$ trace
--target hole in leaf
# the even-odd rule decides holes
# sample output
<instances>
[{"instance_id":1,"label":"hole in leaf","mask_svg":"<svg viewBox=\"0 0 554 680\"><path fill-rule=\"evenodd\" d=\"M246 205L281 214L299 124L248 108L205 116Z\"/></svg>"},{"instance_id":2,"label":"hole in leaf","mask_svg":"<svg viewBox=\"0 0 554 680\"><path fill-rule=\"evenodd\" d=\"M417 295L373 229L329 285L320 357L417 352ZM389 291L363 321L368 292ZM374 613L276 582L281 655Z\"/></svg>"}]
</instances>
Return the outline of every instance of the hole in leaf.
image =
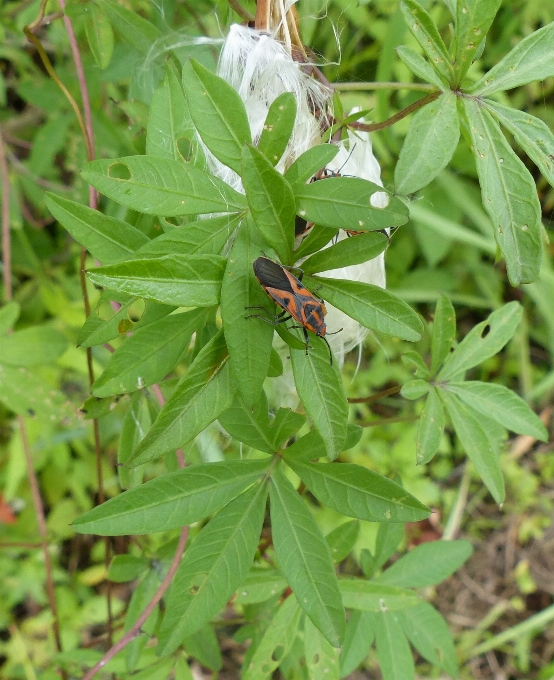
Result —
<instances>
[{"instance_id":1,"label":"hole in leaf","mask_svg":"<svg viewBox=\"0 0 554 680\"><path fill-rule=\"evenodd\" d=\"M284 646L282 645L278 645L274 650L272 654L272 658L275 662L279 662L282 657L283 657L284 651Z\"/></svg>"},{"instance_id":2,"label":"hole in leaf","mask_svg":"<svg viewBox=\"0 0 554 680\"><path fill-rule=\"evenodd\" d=\"M186 162L190 162L193 155L194 149L192 142L186 137L182 137L177 139L177 147L179 152L182 157Z\"/></svg>"},{"instance_id":3,"label":"hole in leaf","mask_svg":"<svg viewBox=\"0 0 554 680\"><path fill-rule=\"evenodd\" d=\"M144 299L140 298L136 298L130 305L128 309L128 318L133 322L138 322L142 317L144 313L145 309L145 303Z\"/></svg>"},{"instance_id":4,"label":"hole in leaf","mask_svg":"<svg viewBox=\"0 0 554 680\"><path fill-rule=\"evenodd\" d=\"M111 178L118 179L127 180L131 179L131 174L129 168L123 163L119 162L113 164L109 166L108 173Z\"/></svg>"},{"instance_id":5,"label":"hole in leaf","mask_svg":"<svg viewBox=\"0 0 554 680\"><path fill-rule=\"evenodd\" d=\"M171 225L176 227L181 226L181 222L179 221L177 217L166 217L165 216L164 221Z\"/></svg>"},{"instance_id":6,"label":"hole in leaf","mask_svg":"<svg viewBox=\"0 0 554 680\"><path fill-rule=\"evenodd\" d=\"M312 664L314 665L318 665L320 661L320 657L319 654L315 653L312 659Z\"/></svg>"},{"instance_id":7,"label":"hole in leaf","mask_svg":"<svg viewBox=\"0 0 554 680\"><path fill-rule=\"evenodd\" d=\"M491 328L490 324L487 324L481 333L481 338L483 339L488 335L491 330Z\"/></svg>"},{"instance_id":8,"label":"hole in leaf","mask_svg":"<svg viewBox=\"0 0 554 680\"><path fill-rule=\"evenodd\" d=\"M112 318L115 312L110 301L105 300L97 307L96 312L99 317L104 321L107 321Z\"/></svg>"}]
</instances>

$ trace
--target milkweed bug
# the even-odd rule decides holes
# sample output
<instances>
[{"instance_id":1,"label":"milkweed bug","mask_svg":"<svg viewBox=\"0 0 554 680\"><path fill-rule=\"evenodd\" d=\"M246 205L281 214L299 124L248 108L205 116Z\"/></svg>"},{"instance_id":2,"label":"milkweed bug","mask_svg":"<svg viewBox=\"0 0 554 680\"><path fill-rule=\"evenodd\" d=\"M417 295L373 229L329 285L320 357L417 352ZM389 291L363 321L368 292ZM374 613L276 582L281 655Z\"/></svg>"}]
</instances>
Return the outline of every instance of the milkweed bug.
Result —
<instances>
[{"instance_id":1,"label":"milkweed bug","mask_svg":"<svg viewBox=\"0 0 554 680\"><path fill-rule=\"evenodd\" d=\"M303 329L306 346L306 354L308 354L309 344L308 330L325 341L329 350L330 362L332 366L332 353L328 342L325 337L327 333L326 326L324 319L326 310L323 300L316 298L301 282L303 275L302 269L291 268L299 272L299 277L294 276L287 268L265 257L258 257L253 264L254 273L260 284L266 292L284 311L269 318L254 313L245 318L256 317L274 325L284 323L292 318L296 320L301 326L294 326ZM269 313L264 307L249 307L253 309L261 309Z\"/></svg>"}]
</instances>

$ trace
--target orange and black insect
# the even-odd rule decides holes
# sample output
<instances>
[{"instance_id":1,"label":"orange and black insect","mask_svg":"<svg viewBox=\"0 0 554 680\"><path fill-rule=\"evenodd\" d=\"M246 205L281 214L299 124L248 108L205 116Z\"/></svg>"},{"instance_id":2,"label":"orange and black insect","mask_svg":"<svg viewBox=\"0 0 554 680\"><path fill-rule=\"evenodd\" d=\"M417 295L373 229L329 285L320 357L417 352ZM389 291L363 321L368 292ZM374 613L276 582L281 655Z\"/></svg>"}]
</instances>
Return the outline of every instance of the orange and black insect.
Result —
<instances>
[{"instance_id":1,"label":"orange and black insect","mask_svg":"<svg viewBox=\"0 0 554 680\"><path fill-rule=\"evenodd\" d=\"M306 345L306 354L308 354L309 344L308 330L312 332L325 341L329 349L331 365L332 363L332 353L328 342L325 337L327 331L324 319L326 310L323 300L316 297L301 283L303 273L301 269L292 268L299 273L299 277L294 276L287 268L265 257L258 257L253 264L254 273L259 282L266 292L284 311L276 315L272 315L268 318L261 315L253 314L245 318L256 317L274 325L284 323L292 318L298 322L301 326L292 326L292 328L303 328ZM265 308L256 306L250 309L261 309L270 314Z\"/></svg>"}]
</instances>

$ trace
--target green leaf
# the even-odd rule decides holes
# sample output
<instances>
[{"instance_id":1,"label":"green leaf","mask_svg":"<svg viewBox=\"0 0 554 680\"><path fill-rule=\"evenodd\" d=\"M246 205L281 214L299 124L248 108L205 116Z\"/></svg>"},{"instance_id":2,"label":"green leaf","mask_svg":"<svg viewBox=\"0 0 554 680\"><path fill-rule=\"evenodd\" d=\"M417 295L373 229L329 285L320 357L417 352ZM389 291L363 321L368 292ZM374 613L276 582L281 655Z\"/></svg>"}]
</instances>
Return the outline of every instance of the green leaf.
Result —
<instances>
[{"instance_id":1,"label":"green leaf","mask_svg":"<svg viewBox=\"0 0 554 680\"><path fill-rule=\"evenodd\" d=\"M400 394L405 398L409 400L416 400L420 398L425 395L429 391L430 387L429 383L425 380L421 379L413 379L404 384L401 389Z\"/></svg>"},{"instance_id":2,"label":"green leaf","mask_svg":"<svg viewBox=\"0 0 554 680\"><path fill-rule=\"evenodd\" d=\"M297 460L285 453L284 460L294 471L320 502L344 515L368 521L391 522L405 522L418 521L429 516L430 510L398 484L375 472L359 465L346 463L333 464L329 463L311 463Z\"/></svg>"},{"instance_id":3,"label":"green leaf","mask_svg":"<svg viewBox=\"0 0 554 680\"><path fill-rule=\"evenodd\" d=\"M440 90L445 91L445 86L440 77L425 59L411 48L405 45L401 45L395 48L396 53L408 68L416 75L423 80L434 85Z\"/></svg>"},{"instance_id":4,"label":"green leaf","mask_svg":"<svg viewBox=\"0 0 554 680\"><path fill-rule=\"evenodd\" d=\"M19 330L0 338L0 360L4 365L19 366L34 366L38 364L48 364L53 362L65 352L68 346L68 340L55 329L45 326L33 326L22 330Z\"/></svg>"},{"instance_id":5,"label":"green leaf","mask_svg":"<svg viewBox=\"0 0 554 680\"><path fill-rule=\"evenodd\" d=\"M428 57L433 68L450 82L453 76L453 72L448 51L430 15L420 4L417 0L403 0L401 4L401 10L409 30L416 39Z\"/></svg>"},{"instance_id":6,"label":"green leaf","mask_svg":"<svg viewBox=\"0 0 554 680\"><path fill-rule=\"evenodd\" d=\"M307 356L305 350L290 349L293 374L297 392L308 416L323 439L326 454L332 461L342 452L346 437L348 414L348 405L340 371L336 362L330 366L328 348L322 339L315 336L310 338L311 348Z\"/></svg>"},{"instance_id":7,"label":"green leaf","mask_svg":"<svg viewBox=\"0 0 554 680\"><path fill-rule=\"evenodd\" d=\"M131 597L127 610L124 623L124 630L128 632L145 608L154 596L160 584L161 578L158 570L150 569L135 589ZM136 637L130 642L125 651L125 659L128 670L132 673L138 664L143 650L150 636L154 633L159 613L159 606L156 606L141 628L147 634Z\"/></svg>"},{"instance_id":8,"label":"green leaf","mask_svg":"<svg viewBox=\"0 0 554 680\"><path fill-rule=\"evenodd\" d=\"M192 161L194 155L193 142L195 131L181 85L173 69L168 68L163 82L154 93L149 113L146 143L146 153L151 156L179 161ZM180 151L178 143L180 139L187 141L189 154L184 159Z\"/></svg>"},{"instance_id":9,"label":"green leaf","mask_svg":"<svg viewBox=\"0 0 554 680\"><path fill-rule=\"evenodd\" d=\"M460 127L457 109L457 97L453 92L449 91L442 94L439 98L420 109L413 117L395 168L395 191L403 195L413 193L429 184L450 161L459 141Z\"/></svg>"},{"instance_id":10,"label":"green leaf","mask_svg":"<svg viewBox=\"0 0 554 680\"><path fill-rule=\"evenodd\" d=\"M296 191L296 185L302 185L334 159L338 152L338 147L331 144L320 144L309 149L299 156L286 171L284 176L291 186Z\"/></svg>"},{"instance_id":11,"label":"green leaf","mask_svg":"<svg viewBox=\"0 0 554 680\"><path fill-rule=\"evenodd\" d=\"M254 228L250 220L245 220L240 227L237 237L229 254L221 288L221 312L226 343L229 351L231 369L235 377L240 392L247 406L254 407L259 400L264 381L268 373L274 331L274 327L261 319L248 316L261 313L249 307L267 307L271 310L274 306L257 280L253 272L252 263L261 252L254 242Z\"/></svg>"},{"instance_id":12,"label":"green leaf","mask_svg":"<svg viewBox=\"0 0 554 680\"><path fill-rule=\"evenodd\" d=\"M344 607L353 609L372 612L393 611L410 607L418 603L419 597L414 591L410 590L357 578L340 578L339 585Z\"/></svg>"},{"instance_id":13,"label":"green leaf","mask_svg":"<svg viewBox=\"0 0 554 680\"><path fill-rule=\"evenodd\" d=\"M286 441L296 433L304 424L306 420L306 416L288 408L279 408L272 425L271 436L272 434L274 449L276 450L280 449Z\"/></svg>"},{"instance_id":14,"label":"green leaf","mask_svg":"<svg viewBox=\"0 0 554 680\"><path fill-rule=\"evenodd\" d=\"M292 133L296 117L296 112L297 108L295 96L290 92L284 92L273 101L269 109L257 147L260 152L275 166L279 161L284 153Z\"/></svg>"},{"instance_id":15,"label":"green leaf","mask_svg":"<svg viewBox=\"0 0 554 680\"><path fill-rule=\"evenodd\" d=\"M416 458L418 464L427 464L434 456L440 444L444 432L445 424L445 416L442 404L435 387L430 387L429 393L422 411L418 427L416 446Z\"/></svg>"},{"instance_id":16,"label":"green leaf","mask_svg":"<svg viewBox=\"0 0 554 680\"><path fill-rule=\"evenodd\" d=\"M431 344L431 373L435 375L449 353L456 337L456 315L452 304L446 295L441 294L437 301L433 322Z\"/></svg>"},{"instance_id":17,"label":"green leaf","mask_svg":"<svg viewBox=\"0 0 554 680\"><path fill-rule=\"evenodd\" d=\"M554 75L554 64L552 58L552 52L554 48L554 21L527 36L522 40L499 62L469 89L470 93L480 96L490 95L503 90L507 90L537 80L543 80Z\"/></svg>"},{"instance_id":18,"label":"green leaf","mask_svg":"<svg viewBox=\"0 0 554 680\"><path fill-rule=\"evenodd\" d=\"M282 359L273 347L272 347L270 355L270 360L268 372L268 377L272 378L281 376L283 373L283 366Z\"/></svg>"},{"instance_id":19,"label":"green leaf","mask_svg":"<svg viewBox=\"0 0 554 680\"><path fill-rule=\"evenodd\" d=\"M326 540L329 545L334 562L338 563L345 559L352 551L359 535L360 527L360 523L356 519L342 524L325 536Z\"/></svg>"},{"instance_id":20,"label":"green leaf","mask_svg":"<svg viewBox=\"0 0 554 680\"><path fill-rule=\"evenodd\" d=\"M456 52L454 61L456 77L456 83L461 83L469 68L483 39L488 32L501 4L502 0L458 0L456 12Z\"/></svg>"},{"instance_id":21,"label":"green leaf","mask_svg":"<svg viewBox=\"0 0 554 680\"><path fill-rule=\"evenodd\" d=\"M385 234L378 232L367 232L343 240L312 255L302 263L302 270L307 274L311 274L345 267L366 262L380 255L387 248L388 239Z\"/></svg>"},{"instance_id":22,"label":"green leaf","mask_svg":"<svg viewBox=\"0 0 554 680\"><path fill-rule=\"evenodd\" d=\"M14 301L10 301L0 307L0 335L5 335L10 331L19 317L21 309L19 303Z\"/></svg>"},{"instance_id":23,"label":"green leaf","mask_svg":"<svg viewBox=\"0 0 554 680\"><path fill-rule=\"evenodd\" d=\"M450 631L446 622L439 612L427 602L421 602L415 606L398 612L397 617L401 627L408 639L421 655L431 663L443 669L453 678L457 678L459 674L456 652Z\"/></svg>"},{"instance_id":24,"label":"green leaf","mask_svg":"<svg viewBox=\"0 0 554 680\"><path fill-rule=\"evenodd\" d=\"M421 356L414 350L408 350L403 352L401 357L402 361L410 370L414 370L414 375L418 378L426 380L430 379L430 373L428 368Z\"/></svg>"},{"instance_id":25,"label":"green leaf","mask_svg":"<svg viewBox=\"0 0 554 680\"><path fill-rule=\"evenodd\" d=\"M100 397L136 391L160 381L174 368L183 352L189 345L192 335L207 319L206 309L200 308L181 314L171 315L134 332L111 356L103 373L93 386L93 395Z\"/></svg>"},{"instance_id":26,"label":"green leaf","mask_svg":"<svg viewBox=\"0 0 554 680\"><path fill-rule=\"evenodd\" d=\"M554 186L554 135L550 129L543 121L528 113L498 103L491 100L486 99L482 102L500 122L504 127L511 132L516 140L537 166L550 184Z\"/></svg>"},{"instance_id":27,"label":"green leaf","mask_svg":"<svg viewBox=\"0 0 554 680\"><path fill-rule=\"evenodd\" d=\"M138 557L131 555L117 555L112 558L107 577L109 581L121 583L130 581L137 578L150 567L150 560L145 557Z\"/></svg>"},{"instance_id":28,"label":"green leaf","mask_svg":"<svg viewBox=\"0 0 554 680\"><path fill-rule=\"evenodd\" d=\"M477 412L485 413L488 417L494 419L509 430L520 434L527 435L546 442L548 438L548 432L538 416L534 413L526 402L511 390L503 385L474 381L449 383L444 387Z\"/></svg>"},{"instance_id":29,"label":"green leaf","mask_svg":"<svg viewBox=\"0 0 554 680\"><path fill-rule=\"evenodd\" d=\"M415 680L415 667L409 644L395 615L387 611L383 611L379 616L379 620L375 630L377 655L383 680Z\"/></svg>"},{"instance_id":30,"label":"green leaf","mask_svg":"<svg viewBox=\"0 0 554 680\"><path fill-rule=\"evenodd\" d=\"M194 657L200 664L215 672L219 671L223 665L223 661L218 638L210 624L204 624L192 635L187 637L182 641L187 655ZM191 672L190 679L194 680ZM148 677L144 680L150 680ZM162 680L167 680L167 678L163 678Z\"/></svg>"},{"instance_id":31,"label":"green leaf","mask_svg":"<svg viewBox=\"0 0 554 680\"><path fill-rule=\"evenodd\" d=\"M192 58L183 68L183 84L191 116L202 141L217 159L240 174L241 170L241 156L244 145L252 142L249 122L243 102L238 92L228 83Z\"/></svg>"},{"instance_id":32,"label":"green leaf","mask_svg":"<svg viewBox=\"0 0 554 680\"><path fill-rule=\"evenodd\" d=\"M199 219L172 230L150 241L136 252L136 257L159 256L177 254L188 255L199 254L218 255L226 243L231 237L235 229L243 218L243 213L238 213L213 218Z\"/></svg>"},{"instance_id":33,"label":"green leaf","mask_svg":"<svg viewBox=\"0 0 554 680\"><path fill-rule=\"evenodd\" d=\"M275 250L283 263L288 263L291 258L294 240L295 198L291 188L286 180L256 148L251 146L245 146L243 150L242 179L249 207L256 226L265 239Z\"/></svg>"},{"instance_id":34,"label":"green leaf","mask_svg":"<svg viewBox=\"0 0 554 680\"><path fill-rule=\"evenodd\" d=\"M277 612L270 622L248 666L242 673L242 680L269 680L282 661L290 651L296 637L302 612L294 595L289 595L280 606Z\"/></svg>"},{"instance_id":35,"label":"green leaf","mask_svg":"<svg viewBox=\"0 0 554 680\"><path fill-rule=\"evenodd\" d=\"M497 124L488 111L473 100L464 99L465 109L467 113L482 194L483 205L493 223L495 238L506 260L509 279L513 286L534 281L539 273L542 247L541 236L541 211L534 180L529 172L508 143Z\"/></svg>"},{"instance_id":36,"label":"green leaf","mask_svg":"<svg viewBox=\"0 0 554 680\"><path fill-rule=\"evenodd\" d=\"M225 605L236 589L243 581L251 567L259 540L264 518L268 489L266 483L259 483L230 502L206 526L187 550L175 576L159 636L160 655L172 654L183 639L193 634Z\"/></svg>"},{"instance_id":37,"label":"green leaf","mask_svg":"<svg viewBox=\"0 0 554 680\"><path fill-rule=\"evenodd\" d=\"M142 485L129 490L111 499L76 519L72 525L77 532L105 535L143 534L179 528L198 521L219 510L266 473L270 464L271 459L220 462L190 466L149 481Z\"/></svg>"},{"instance_id":38,"label":"green leaf","mask_svg":"<svg viewBox=\"0 0 554 680\"><path fill-rule=\"evenodd\" d=\"M177 307L165 305L149 300L145 300L114 291L106 290L101 294L96 307L90 314L78 335L77 344L84 347L89 347L107 342L130 330L136 330L170 314ZM119 309L115 311L110 301L118 302Z\"/></svg>"},{"instance_id":39,"label":"green leaf","mask_svg":"<svg viewBox=\"0 0 554 680\"><path fill-rule=\"evenodd\" d=\"M232 378L228 361L228 353L221 330L200 351L186 373L179 381L172 395L162 409L147 436L140 444L132 461L132 465L139 465L190 442L232 404L236 391L236 385Z\"/></svg>"},{"instance_id":40,"label":"green leaf","mask_svg":"<svg viewBox=\"0 0 554 680\"><path fill-rule=\"evenodd\" d=\"M87 18L85 25L87 38L92 53L96 62L100 69L105 69L109 66L113 54L114 44L114 37L112 28L109 19L99 6L90 3L83 8Z\"/></svg>"},{"instance_id":41,"label":"green leaf","mask_svg":"<svg viewBox=\"0 0 554 680\"><path fill-rule=\"evenodd\" d=\"M344 611L329 547L324 538L319 527L305 503L282 472L277 467L272 474L270 489L270 503L273 541L280 568L297 598L300 605L315 625L333 646L339 646L343 639L345 624Z\"/></svg>"},{"instance_id":42,"label":"green leaf","mask_svg":"<svg viewBox=\"0 0 554 680\"><path fill-rule=\"evenodd\" d=\"M323 678L327 680L339 680L340 676L339 669L339 651L328 642L318 629L313 624L309 618L305 619L304 632L305 656L308 675L309 680L319 680Z\"/></svg>"},{"instance_id":43,"label":"green leaf","mask_svg":"<svg viewBox=\"0 0 554 680\"><path fill-rule=\"evenodd\" d=\"M21 366L12 366L0 364L0 401L4 403L8 409L20 415L41 416L53 423L66 420L71 423L75 417L75 407L59 392L52 389L51 383L43 379L33 371Z\"/></svg>"},{"instance_id":44,"label":"green leaf","mask_svg":"<svg viewBox=\"0 0 554 680\"><path fill-rule=\"evenodd\" d=\"M318 290L318 295L366 327L376 331L410 341L417 341L421 338L423 331L423 324L416 312L406 303L387 291L377 286L357 281L307 276L304 281L309 288Z\"/></svg>"},{"instance_id":45,"label":"green leaf","mask_svg":"<svg viewBox=\"0 0 554 680\"><path fill-rule=\"evenodd\" d=\"M294 253L295 260L298 261L299 259L320 251L336 237L338 233L338 229L332 229L315 224L311 229L308 234L303 240Z\"/></svg>"},{"instance_id":46,"label":"green leaf","mask_svg":"<svg viewBox=\"0 0 554 680\"><path fill-rule=\"evenodd\" d=\"M521 320L522 308L518 302L512 301L490 314L487 319L473 327L462 341L448 357L437 377L437 382L446 382L498 353L512 337Z\"/></svg>"},{"instance_id":47,"label":"green leaf","mask_svg":"<svg viewBox=\"0 0 554 680\"><path fill-rule=\"evenodd\" d=\"M141 247L150 242L147 236L137 229L124 221L104 215L97 210L93 210L86 206L50 193L46 193L45 198L46 204L51 213L66 230L97 259L104 264L111 264L128 257Z\"/></svg>"},{"instance_id":48,"label":"green leaf","mask_svg":"<svg viewBox=\"0 0 554 680\"><path fill-rule=\"evenodd\" d=\"M245 198L220 179L196 167L166 158L161 159L151 156L130 156L122 158L91 161L85 164L81 173L83 179L108 197L125 206L143 213L164 216L192 215L216 212L230 212L246 208Z\"/></svg>"},{"instance_id":49,"label":"green leaf","mask_svg":"<svg viewBox=\"0 0 554 680\"><path fill-rule=\"evenodd\" d=\"M357 610L353 610L349 618L346 627L345 639L342 646L339 660L340 662L340 677L344 678L348 676L361 664L368 654L374 639L377 620L375 614Z\"/></svg>"},{"instance_id":50,"label":"green leaf","mask_svg":"<svg viewBox=\"0 0 554 680\"><path fill-rule=\"evenodd\" d=\"M505 488L499 458L499 451L494 449L490 438L484 428L478 414L468 407L457 398L442 389L440 393L457 435L466 453L474 465L479 475L497 503L503 503L505 496Z\"/></svg>"},{"instance_id":51,"label":"green leaf","mask_svg":"<svg viewBox=\"0 0 554 680\"><path fill-rule=\"evenodd\" d=\"M446 579L452 574L471 556L473 549L470 542L465 540L455 541L434 541L421 544L404 555L384 572L373 581L393 586L408 588L421 588L436 585Z\"/></svg>"},{"instance_id":52,"label":"green leaf","mask_svg":"<svg viewBox=\"0 0 554 680\"><path fill-rule=\"evenodd\" d=\"M119 441L117 460L117 472L121 488L126 489L136 487L142 483L144 474L144 468L129 469L125 465L140 442L151 427L151 417L148 400L142 392L132 396L130 407L123 419Z\"/></svg>"},{"instance_id":53,"label":"green leaf","mask_svg":"<svg viewBox=\"0 0 554 680\"><path fill-rule=\"evenodd\" d=\"M299 439L286 449L287 455L295 460L310 460L324 457L326 454L323 439L317 431L313 430ZM347 450L354 447L360 440L364 430L359 425L349 424L347 427L347 435L343 450Z\"/></svg>"},{"instance_id":54,"label":"green leaf","mask_svg":"<svg viewBox=\"0 0 554 680\"><path fill-rule=\"evenodd\" d=\"M159 40L162 36L161 32L151 23L142 17L135 11L113 2L109 0L97 0L97 4L103 9L108 16L112 24L120 35L135 49L143 55L148 53L154 43Z\"/></svg>"},{"instance_id":55,"label":"green leaf","mask_svg":"<svg viewBox=\"0 0 554 680\"><path fill-rule=\"evenodd\" d=\"M219 416L219 422L229 435L255 449L271 454L275 451L272 434L270 428L267 399L263 391L254 406L247 406L242 398L238 395L231 407Z\"/></svg>"},{"instance_id":56,"label":"green leaf","mask_svg":"<svg viewBox=\"0 0 554 680\"><path fill-rule=\"evenodd\" d=\"M375 548L375 553L372 559L372 575L377 571L382 568L385 563L393 556L404 536L404 525L391 523L381 523L377 533ZM366 570L364 566L364 572L367 576Z\"/></svg>"},{"instance_id":57,"label":"green leaf","mask_svg":"<svg viewBox=\"0 0 554 680\"><path fill-rule=\"evenodd\" d=\"M204 307L218 305L220 296L221 285L227 259L216 255L168 255L166 256L130 260L87 271L88 276L93 283L133 295L142 296L166 304L189 307L200 306Z\"/></svg>"},{"instance_id":58,"label":"green leaf","mask_svg":"<svg viewBox=\"0 0 554 680\"><path fill-rule=\"evenodd\" d=\"M398 198L388 194L389 202L386 208L375 208L370 201L374 193L386 193L382 187L363 179L351 177L331 177L307 184L294 184L294 191L296 199L297 214L305 219L327 227L351 230L378 230L388 227L402 225L409 220L409 212L407 206Z\"/></svg>"},{"instance_id":59,"label":"green leaf","mask_svg":"<svg viewBox=\"0 0 554 680\"><path fill-rule=\"evenodd\" d=\"M244 581L238 589L234 603L242 605L263 602L284 591L287 585L286 581L282 575L275 569L261 568L254 566L250 571Z\"/></svg>"}]
</instances>

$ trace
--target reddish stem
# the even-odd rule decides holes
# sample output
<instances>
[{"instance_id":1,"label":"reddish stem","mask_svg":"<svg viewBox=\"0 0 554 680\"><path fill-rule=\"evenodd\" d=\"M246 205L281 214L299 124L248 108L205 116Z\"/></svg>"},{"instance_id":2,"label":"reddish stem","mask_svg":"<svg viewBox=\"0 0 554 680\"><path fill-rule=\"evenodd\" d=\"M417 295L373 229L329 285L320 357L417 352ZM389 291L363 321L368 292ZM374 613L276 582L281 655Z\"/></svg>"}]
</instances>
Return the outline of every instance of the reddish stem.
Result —
<instances>
[{"instance_id":1,"label":"reddish stem","mask_svg":"<svg viewBox=\"0 0 554 680\"><path fill-rule=\"evenodd\" d=\"M10 225L10 196L9 177L7 161L2 135L0 132L0 167L2 182L2 236L3 272L4 294L6 301L10 301L13 295L11 277L11 248Z\"/></svg>"}]
</instances>

